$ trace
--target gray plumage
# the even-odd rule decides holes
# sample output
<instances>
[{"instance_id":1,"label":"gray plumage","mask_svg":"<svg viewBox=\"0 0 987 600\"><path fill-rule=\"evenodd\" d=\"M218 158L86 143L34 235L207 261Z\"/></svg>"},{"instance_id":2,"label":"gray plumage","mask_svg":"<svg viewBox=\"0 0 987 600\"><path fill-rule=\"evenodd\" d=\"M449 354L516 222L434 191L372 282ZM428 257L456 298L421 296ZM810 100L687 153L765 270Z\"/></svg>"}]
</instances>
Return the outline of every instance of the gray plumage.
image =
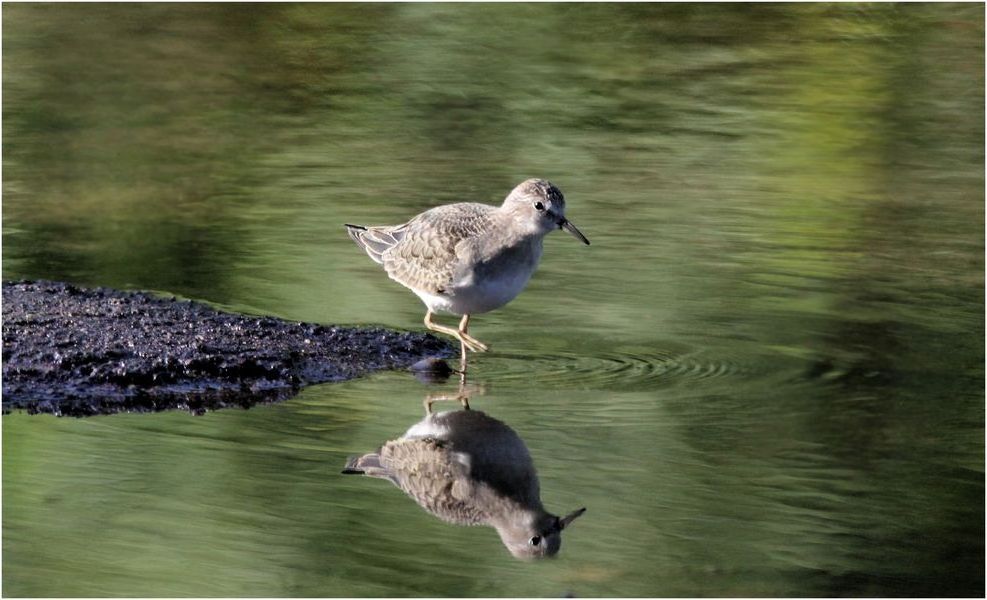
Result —
<instances>
[{"instance_id":1,"label":"gray plumage","mask_svg":"<svg viewBox=\"0 0 987 600\"><path fill-rule=\"evenodd\" d=\"M510 552L520 558L537 558L557 554L561 543L561 531L585 509L577 510L563 518L548 513L541 504L538 478L528 450L518 435L504 423L479 411L463 410L428 415L412 427L399 439L385 443L377 452L349 459L343 473L362 474L391 481L430 513L447 522L460 525L486 525L494 527Z\"/></svg>"},{"instance_id":2,"label":"gray plumage","mask_svg":"<svg viewBox=\"0 0 987 600\"><path fill-rule=\"evenodd\" d=\"M496 225L495 207L477 203L459 203L429 209L402 225L365 227L346 225L351 238L366 251L372 260L383 266L389 277L407 287L435 294L451 293L454 281L463 276L464 267L477 252L476 242L481 234Z\"/></svg>"},{"instance_id":3,"label":"gray plumage","mask_svg":"<svg viewBox=\"0 0 987 600\"><path fill-rule=\"evenodd\" d=\"M565 217L565 201L562 192L550 182L540 179L529 179L515 187L500 206L472 203L456 203L432 208L399 225L387 226L346 225L349 236L377 263L382 265L389 277L415 292L430 310L462 315L483 313L503 306L523 290L541 257L543 236L557 229L565 229L585 243L590 243Z\"/></svg>"}]
</instances>

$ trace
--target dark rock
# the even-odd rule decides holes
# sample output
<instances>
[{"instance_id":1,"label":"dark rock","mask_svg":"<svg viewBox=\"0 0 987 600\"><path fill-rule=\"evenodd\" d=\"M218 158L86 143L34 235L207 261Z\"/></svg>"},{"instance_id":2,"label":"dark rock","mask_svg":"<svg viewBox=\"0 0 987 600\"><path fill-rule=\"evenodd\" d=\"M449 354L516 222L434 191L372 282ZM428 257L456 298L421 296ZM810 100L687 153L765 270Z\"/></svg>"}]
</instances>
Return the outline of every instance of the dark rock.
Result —
<instances>
[{"instance_id":1,"label":"dark rock","mask_svg":"<svg viewBox=\"0 0 987 600\"><path fill-rule=\"evenodd\" d=\"M304 385L349 379L374 370L408 367L426 356L452 355L452 345L431 335L374 328L348 328L221 312L201 303L104 288L88 289L64 283L23 281L3 283L3 364L2 403L5 413L18 407L34 413L80 416L136 411L143 412L180 408L198 412L232 406L244 407L291 397Z\"/></svg>"},{"instance_id":2,"label":"dark rock","mask_svg":"<svg viewBox=\"0 0 987 600\"><path fill-rule=\"evenodd\" d=\"M418 379L424 383L442 383L448 380L451 374L455 372L445 360L435 357L427 357L411 365L408 369L413 372Z\"/></svg>"}]
</instances>

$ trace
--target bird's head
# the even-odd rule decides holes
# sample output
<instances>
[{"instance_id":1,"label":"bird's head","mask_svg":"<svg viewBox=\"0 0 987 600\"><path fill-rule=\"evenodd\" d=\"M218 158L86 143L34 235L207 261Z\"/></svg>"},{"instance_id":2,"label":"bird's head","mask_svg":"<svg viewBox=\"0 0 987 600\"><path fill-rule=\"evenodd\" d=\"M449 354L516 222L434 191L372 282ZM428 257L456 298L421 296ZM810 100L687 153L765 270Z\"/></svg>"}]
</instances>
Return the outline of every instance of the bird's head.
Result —
<instances>
[{"instance_id":1,"label":"bird's head","mask_svg":"<svg viewBox=\"0 0 987 600\"><path fill-rule=\"evenodd\" d=\"M539 179L528 179L514 188L504 201L503 208L511 213L514 218L533 233L544 235L556 229L566 230L588 246L590 241L565 217L565 201L561 190L547 180Z\"/></svg>"},{"instance_id":2,"label":"bird's head","mask_svg":"<svg viewBox=\"0 0 987 600\"><path fill-rule=\"evenodd\" d=\"M561 545L561 533L575 519L584 513L586 509L582 508L568 514L564 517L560 517L546 513L533 521L528 525L517 527L499 527L498 531L504 544L514 557L522 559L538 559L555 556L559 552Z\"/></svg>"}]
</instances>

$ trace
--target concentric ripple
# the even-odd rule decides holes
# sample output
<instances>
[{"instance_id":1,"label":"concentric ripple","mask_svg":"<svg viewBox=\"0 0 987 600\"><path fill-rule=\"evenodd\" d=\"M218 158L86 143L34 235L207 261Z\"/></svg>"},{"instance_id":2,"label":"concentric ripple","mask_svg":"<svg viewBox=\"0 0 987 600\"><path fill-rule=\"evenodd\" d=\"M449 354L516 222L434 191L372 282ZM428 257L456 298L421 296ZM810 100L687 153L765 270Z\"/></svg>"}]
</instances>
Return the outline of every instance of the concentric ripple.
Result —
<instances>
[{"instance_id":1,"label":"concentric ripple","mask_svg":"<svg viewBox=\"0 0 987 600\"><path fill-rule=\"evenodd\" d=\"M584 389L611 390L642 389L681 381L728 377L749 377L759 371L755 363L727 356L715 356L709 352L698 350L677 352L660 349L630 352L602 349L591 355L556 351L538 354L501 353L484 360L483 373L488 380L507 384L522 383L566 389Z\"/></svg>"}]
</instances>

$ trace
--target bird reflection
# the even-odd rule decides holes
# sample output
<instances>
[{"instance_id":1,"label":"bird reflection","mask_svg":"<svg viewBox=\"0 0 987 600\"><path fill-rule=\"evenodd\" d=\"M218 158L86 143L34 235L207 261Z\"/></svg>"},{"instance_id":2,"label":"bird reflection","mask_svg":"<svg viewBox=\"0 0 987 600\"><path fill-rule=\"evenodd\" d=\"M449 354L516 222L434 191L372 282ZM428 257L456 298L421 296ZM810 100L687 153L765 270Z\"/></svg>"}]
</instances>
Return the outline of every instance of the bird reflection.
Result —
<instances>
[{"instance_id":1,"label":"bird reflection","mask_svg":"<svg viewBox=\"0 0 987 600\"><path fill-rule=\"evenodd\" d=\"M349 459L343 473L364 475L390 480L427 511L445 521L460 525L487 525L495 528L507 549L517 558L530 559L556 555L560 548L562 531L584 512L583 508L560 517L546 511L540 499L539 481L529 452L520 437L506 424L479 411L469 409L469 392L463 380L458 394L447 396L431 396L425 400L426 417L414 425L399 439L387 442L375 452ZM463 410L432 413L432 404L441 400L456 400L464 406Z\"/></svg>"}]
</instances>

